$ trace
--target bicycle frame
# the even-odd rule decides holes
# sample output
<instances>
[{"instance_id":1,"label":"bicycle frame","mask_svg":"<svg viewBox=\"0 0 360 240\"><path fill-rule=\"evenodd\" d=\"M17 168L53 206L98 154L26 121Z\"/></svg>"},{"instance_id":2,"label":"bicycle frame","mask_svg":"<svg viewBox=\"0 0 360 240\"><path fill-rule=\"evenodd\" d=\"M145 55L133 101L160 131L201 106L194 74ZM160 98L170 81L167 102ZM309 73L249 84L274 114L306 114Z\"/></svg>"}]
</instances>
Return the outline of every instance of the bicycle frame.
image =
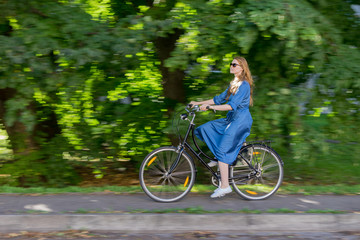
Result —
<instances>
[{"instance_id":1,"label":"bicycle frame","mask_svg":"<svg viewBox=\"0 0 360 240\"><path fill-rule=\"evenodd\" d=\"M177 151L178 155L175 161L170 168L168 174L171 174L172 172L177 166L180 160L180 158L185 148L189 150L200 162L201 164L205 166L208 170L216 179L220 180L220 176L210 167L208 165L201 157L201 155L204 155L207 159L214 160L216 159L210 157L203 152L200 148L195 139L195 135L194 133L195 127L194 120L196 115L195 112L189 112L189 113L192 118L191 120L187 119L188 118L184 119L190 121L190 123L184 138L182 142L178 145ZM254 172L254 175L256 175L257 171L252 165L249 161L240 154L239 153L240 156ZM192 139L198 151L194 150L187 141L188 138L191 132L192 136ZM234 178L239 178L239 176L235 177L229 177L229 180L236 179ZM249 177L248 175L244 176L241 177Z\"/></svg>"}]
</instances>

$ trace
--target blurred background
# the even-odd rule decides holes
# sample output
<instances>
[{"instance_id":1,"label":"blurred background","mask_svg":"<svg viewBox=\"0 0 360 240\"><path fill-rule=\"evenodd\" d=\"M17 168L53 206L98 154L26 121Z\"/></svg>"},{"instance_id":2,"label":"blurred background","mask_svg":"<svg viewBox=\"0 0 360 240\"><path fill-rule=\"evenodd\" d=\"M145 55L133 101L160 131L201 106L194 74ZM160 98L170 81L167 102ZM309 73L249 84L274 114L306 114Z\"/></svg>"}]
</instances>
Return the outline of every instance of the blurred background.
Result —
<instances>
[{"instance_id":1,"label":"blurred background","mask_svg":"<svg viewBox=\"0 0 360 240\"><path fill-rule=\"evenodd\" d=\"M172 119L182 112L186 104L192 100L204 100L212 98L226 89L233 76L229 72L229 64L236 55L247 59L255 81L254 105L250 110L254 120L251 134L246 141L271 139L273 148L280 154L285 163L285 184L354 184L360 181L359 113L360 109L360 6L357 0L269 0L265 1L255 0L137 0L0 0L0 185L28 187L33 186L62 187L71 185L122 184L137 184L137 170L143 159L153 149L165 145L177 144L177 138L172 127ZM199 114L197 125L226 116L225 112L207 112Z\"/></svg>"}]
</instances>

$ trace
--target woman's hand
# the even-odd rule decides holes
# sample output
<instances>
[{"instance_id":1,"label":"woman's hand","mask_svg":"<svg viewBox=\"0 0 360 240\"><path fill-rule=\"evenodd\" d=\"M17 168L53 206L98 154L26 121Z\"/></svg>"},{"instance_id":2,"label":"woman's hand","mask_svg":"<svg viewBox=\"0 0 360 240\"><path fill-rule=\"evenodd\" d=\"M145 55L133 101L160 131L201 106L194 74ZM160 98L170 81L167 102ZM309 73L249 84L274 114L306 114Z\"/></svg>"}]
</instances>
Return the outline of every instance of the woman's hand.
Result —
<instances>
[{"instance_id":1,"label":"woman's hand","mask_svg":"<svg viewBox=\"0 0 360 240\"><path fill-rule=\"evenodd\" d=\"M207 100L198 102L196 101L192 101L188 104L192 104L192 108L193 107L196 105L200 106L201 105L207 105L204 107L206 108L206 106L210 106L215 104L213 99L211 99ZM206 110L206 109L202 109L205 110Z\"/></svg>"},{"instance_id":2,"label":"woman's hand","mask_svg":"<svg viewBox=\"0 0 360 240\"><path fill-rule=\"evenodd\" d=\"M199 105L199 103L195 101L190 101L192 102L188 103L192 105L191 108L195 106L195 105Z\"/></svg>"},{"instance_id":3,"label":"woman's hand","mask_svg":"<svg viewBox=\"0 0 360 240\"><path fill-rule=\"evenodd\" d=\"M206 111L210 108L207 108L211 106L208 104L204 104L200 106L200 110L205 111Z\"/></svg>"}]
</instances>

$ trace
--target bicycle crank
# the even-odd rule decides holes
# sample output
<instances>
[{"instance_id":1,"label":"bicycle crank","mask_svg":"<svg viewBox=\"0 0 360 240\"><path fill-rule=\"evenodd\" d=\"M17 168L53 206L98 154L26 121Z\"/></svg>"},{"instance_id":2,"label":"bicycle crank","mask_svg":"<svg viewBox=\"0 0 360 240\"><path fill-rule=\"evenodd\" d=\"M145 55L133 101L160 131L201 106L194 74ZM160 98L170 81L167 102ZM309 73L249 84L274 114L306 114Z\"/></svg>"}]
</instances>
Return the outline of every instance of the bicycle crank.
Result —
<instances>
[{"instance_id":1,"label":"bicycle crank","mask_svg":"<svg viewBox=\"0 0 360 240\"><path fill-rule=\"evenodd\" d=\"M219 179L213 176L212 175L211 180L212 185L218 188L219 186ZM220 172L217 172L218 177L220 174Z\"/></svg>"}]
</instances>

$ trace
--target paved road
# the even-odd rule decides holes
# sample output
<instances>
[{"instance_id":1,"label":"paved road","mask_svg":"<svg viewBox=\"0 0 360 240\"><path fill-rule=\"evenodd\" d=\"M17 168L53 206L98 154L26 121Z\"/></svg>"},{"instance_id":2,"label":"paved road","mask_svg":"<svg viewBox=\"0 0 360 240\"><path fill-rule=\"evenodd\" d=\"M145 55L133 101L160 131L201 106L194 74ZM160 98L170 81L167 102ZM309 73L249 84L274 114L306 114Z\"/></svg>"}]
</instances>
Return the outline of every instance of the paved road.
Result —
<instances>
[{"instance_id":1,"label":"paved road","mask_svg":"<svg viewBox=\"0 0 360 240\"><path fill-rule=\"evenodd\" d=\"M312 196L296 195L276 195L266 200L258 201L247 201L242 199L233 192L224 198L214 199L210 199L209 194L190 194L180 201L172 203L163 203L155 202L142 193L136 194L73 194L39 195L36 196L26 195L4 194L0 195L0 214L19 214L28 213L33 210L44 211L50 213L80 213L88 211L128 212L139 209L151 210L160 209L183 208L201 208L205 210L217 211L224 210L232 210L237 211L246 209L266 211L270 209L287 209L299 211L320 210L336 210L355 213L356 212L360 213L360 195L347 196L341 195L316 195Z\"/></svg>"},{"instance_id":2,"label":"paved road","mask_svg":"<svg viewBox=\"0 0 360 240\"><path fill-rule=\"evenodd\" d=\"M314 196L292 195L276 195L267 200L259 201L246 201L233 193L221 199L210 199L208 194L190 194L180 201L173 203L160 203L152 201L144 193L132 194L67 194L45 195L30 195L0 194L0 232L19 231L49 231L78 230L104 231L108 233L114 231L138 234L151 231L154 238L165 239L167 235L156 236L157 233L166 232L173 235L177 232L216 232L221 234L215 238L229 239L232 231L252 233L237 239L244 239L254 233L269 232L312 232L313 234L307 238L302 235L298 239L315 239L318 234L325 234L319 239L328 239L326 233L340 237L347 236L342 239L358 239L360 222L360 196L324 195ZM200 209L218 212L210 214L201 212L196 214L168 213L164 214L148 213L136 213L132 211L140 209L146 210L171 209L175 208L181 209L190 208ZM263 214L240 214L232 211L246 210L262 210ZM286 209L299 211L303 213L279 213L278 209ZM341 214L329 214L330 210L345 211ZM286 235L279 235L278 239L287 239ZM265 212L274 208L276 214ZM129 239L135 239L136 235L129 235ZM258 239L268 239L261 236L256 235ZM316 210L314 214L309 213L310 210ZM327 214L322 214L320 210L324 210ZM225 214L222 210L228 210Z\"/></svg>"}]
</instances>

